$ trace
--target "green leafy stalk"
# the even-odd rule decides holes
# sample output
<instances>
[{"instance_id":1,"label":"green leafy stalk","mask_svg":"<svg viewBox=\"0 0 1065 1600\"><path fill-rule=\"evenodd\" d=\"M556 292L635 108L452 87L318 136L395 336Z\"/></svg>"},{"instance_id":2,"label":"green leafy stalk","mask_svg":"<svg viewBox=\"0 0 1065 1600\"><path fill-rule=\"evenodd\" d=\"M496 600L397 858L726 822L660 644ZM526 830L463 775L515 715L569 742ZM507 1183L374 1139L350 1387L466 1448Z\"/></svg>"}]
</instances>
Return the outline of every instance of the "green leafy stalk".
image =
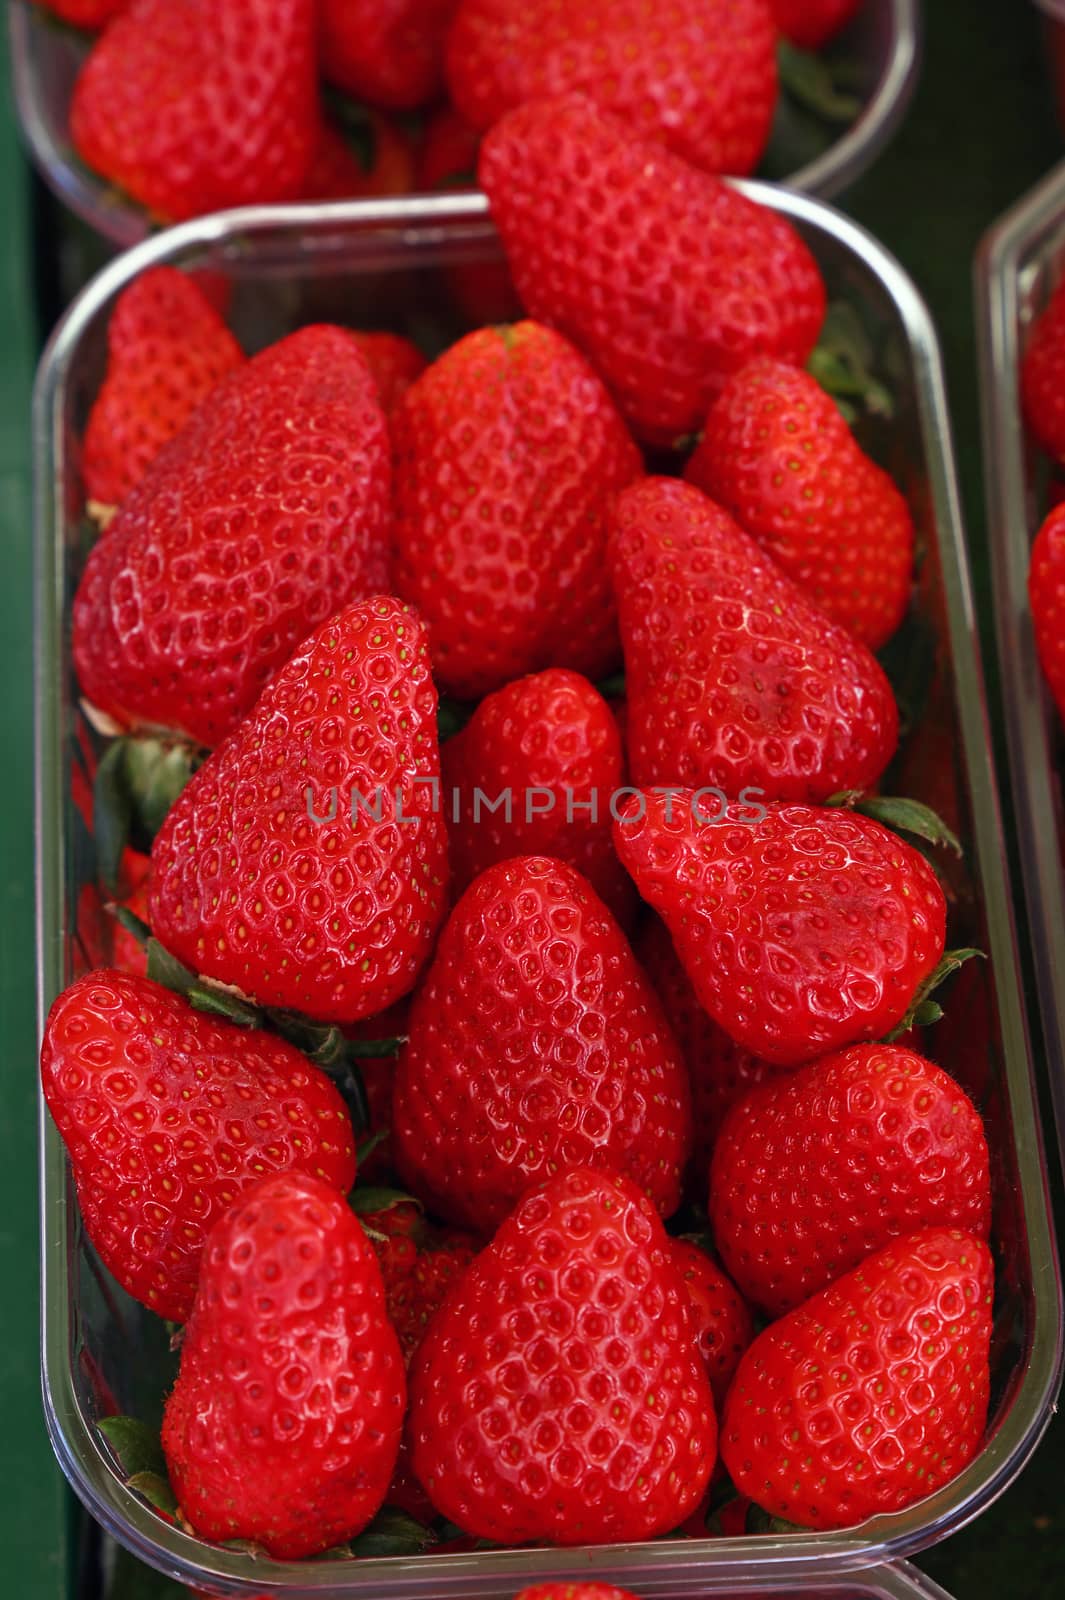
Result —
<instances>
[{"instance_id":1,"label":"green leafy stalk","mask_svg":"<svg viewBox=\"0 0 1065 1600\"><path fill-rule=\"evenodd\" d=\"M777 59L781 85L799 104L826 122L848 125L856 120L862 109L861 100L841 86L840 78L846 76L846 68L841 72L821 55L803 51L783 40L778 44Z\"/></svg>"},{"instance_id":2,"label":"green leafy stalk","mask_svg":"<svg viewBox=\"0 0 1065 1600\"><path fill-rule=\"evenodd\" d=\"M939 816L924 803L907 798L866 795L859 791L843 791L834 795L825 803L829 806L850 809L877 821L894 832L911 835L934 847L946 847L960 858L963 848L955 834Z\"/></svg>"},{"instance_id":3,"label":"green leafy stalk","mask_svg":"<svg viewBox=\"0 0 1065 1600\"><path fill-rule=\"evenodd\" d=\"M94 829L98 874L106 890L113 895L120 893L119 870L123 851L130 842L149 848L165 817L203 758L203 753L184 743L152 737L125 735L111 741L100 760L94 784Z\"/></svg>"},{"instance_id":4,"label":"green leafy stalk","mask_svg":"<svg viewBox=\"0 0 1065 1600\"><path fill-rule=\"evenodd\" d=\"M808 370L823 389L836 400L857 401L862 409L873 415L891 419L895 409L891 393L873 372L876 353L857 312L848 301L834 301L828 308L818 343L808 362Z\"/></svg>"},{"instance_id":5,"label":"green leafy stalk","mask_svg":"<svg viewBox=\"0 0 1065 1600\"><path fill-rule=\"evenodd\" d=\"M386 1505L365 1531L351 1541L351 1552L355 1557L364 1559L376 1557L414 1555L421 1553L437 1541L434 1533L404 1512Z\"/></svg>"},{"instance_id":6,"label":"green leafy stalk","mask_svg":"<svg viewBox=\"0 0 1065 1600\"><path fill-rule=\"evenodd\" d=\"M885 1042L892 1042L902 1036L913 1027L927 1027L940 1020L943 1014L942 1007L931 997L944 981L969 960L978 957L986 960L985 953L975 948L967 947L945 952L937 966L917 991L906 1014L896 1027L885 1038Z\"/></svg>"}]
</instances>

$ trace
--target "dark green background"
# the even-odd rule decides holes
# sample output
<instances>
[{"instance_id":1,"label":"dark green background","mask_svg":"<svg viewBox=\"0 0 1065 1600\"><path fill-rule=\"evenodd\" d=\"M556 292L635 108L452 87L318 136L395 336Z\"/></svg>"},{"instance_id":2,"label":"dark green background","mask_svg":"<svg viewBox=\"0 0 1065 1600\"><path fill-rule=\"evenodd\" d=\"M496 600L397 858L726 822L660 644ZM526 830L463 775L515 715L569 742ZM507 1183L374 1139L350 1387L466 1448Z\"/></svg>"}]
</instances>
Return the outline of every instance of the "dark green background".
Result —
<instances>
[{"instance_id":1,"label":"dark green background","mask_svg":"<svg viewBox=\"0 0 1065 1600\"><path fill-rule=\"evenodd\" d=\"M4 780L0 800L0 1071L4 1076L0 1136L0 1269L3 1492L0 1496L0 1590L24 1600L71 1594L77 1531L42 1428L37 1373L37 1260L33 960L29 392L40 333L33 313L30 190L17 144L9 96L0 104L0 196L3 206L3 242L0 246L0 503L0 656ZM928 0L924 75L908 121L881 162L842 203L895 251L928 298L943 340L972 554L988 644L987 587L970 278L973 252L984 229L1065 153L1065 141L1055 125L1045 82L1037 15L1026 0ZM1043 1600L1065 1591L1065 1423L1058 1421L1022 1480L978 1523L921 1560L926 1569L961 1600ZM111 1594L155 1599L164 1589L123 1562Z\"/></svg>"}]
</instances>

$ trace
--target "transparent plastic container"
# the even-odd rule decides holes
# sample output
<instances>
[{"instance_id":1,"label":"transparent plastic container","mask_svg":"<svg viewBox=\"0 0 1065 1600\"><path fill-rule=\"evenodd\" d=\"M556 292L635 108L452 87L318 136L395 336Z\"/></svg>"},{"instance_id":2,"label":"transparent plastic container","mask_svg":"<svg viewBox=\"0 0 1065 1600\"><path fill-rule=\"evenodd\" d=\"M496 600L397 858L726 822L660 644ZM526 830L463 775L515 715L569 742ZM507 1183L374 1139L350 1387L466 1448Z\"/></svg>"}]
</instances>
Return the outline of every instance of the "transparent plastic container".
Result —
<instances>
[{"instance_id":1,"label":"transparent plastic container","mask_svg":"<svg viewBox=\"0 0 1065 1600\"><path fill-rule=\"evenodd\" d=\"M1062 1347L1061 1289L1018 968L1018 956L939 353L927 310L901 267L862 229L813 199L755 184L743 188L794 221L819 260L832 296L845 296L859 313L897 400L894 422L870 422L862 440L890 468L911 500L925 553L920 571L921 607L931 642L920 673L928 703L919 730L906 749L897 783L948 813L967 847L951 883L954 942L982 947L991 960L970 963L932 1050L962 1081L984 1112L994 1156L998 1285L992 1414L986 1445L964 1474L916 1507L852 1530L569 1550L533 1549L400 1559L284 1564L206 1545L161 1520L123 1482L93 1422L107 1408L154 1416L175 1369L162 1324L128 1300L99 1267L83 1235L62 1145L42 1106L43 1380L48 1425L61 1465L94 1517L142 1559L197 1587L225 1594L382 1600L509 1597L531 1580L595 1573L649 1597L779 1589L900 1560L956 1530L990 1504L1015 1476L1047 1426L1059 1385ZM223 274L232 284L230 321L250 350L306 321L328 317L356 326L389 325L433 350L470 326L439 307L462 303L506 271L483 195L242 212L205 218L152 238L105 269L71 306L43 357L35 399L37 795L39 999L42 1022L51 999L79 971L92 848L69 784L74 746L87 734L69 661L70 604L83 552L77 442L102 371L107 317L114 295L142 270L160 262Z\"/></svg>"},{"instance_id":2,"label":"transparent plastic container","mask_svg":"<svg viewBox=\"0 0 1065 1600\"><path fill-rule=\"evenodd\" d=\"M986 494L992 562L995 613L1017 829L1051 1084L1065 1158L1065 808L1062 791L1065 755L1061 725L1038 662L1027 592L1030 547L1047 511L1047 463L1023 426L1019 372L1030 328L1065 269L1065 166L1061 164L986 234L977 257L976 278Z\"/></svg>"},{"instance_id":3,"label":"transparent plastic container","mask_svg":"<svg viewBox=\"0 0 1065 1600\"><path fill-rule=\"evenodd\" d=\"M36 166L58 197L100 235L125 248L152 232L151 220L142 208L122 196L78 161L69 138L69 106L77 72L91 44L91 36L56 27L41 8L25 0L14 0L9 6L10 45L15 97L24 137ZM784 178L790 187L827 198L843 191L877 158L902 119L915 84L919 61L921 0L867 0L861 12L834 46L857 65L855 91L863 106L858 118L827 151Z\"/></svg>"}]
</instances>

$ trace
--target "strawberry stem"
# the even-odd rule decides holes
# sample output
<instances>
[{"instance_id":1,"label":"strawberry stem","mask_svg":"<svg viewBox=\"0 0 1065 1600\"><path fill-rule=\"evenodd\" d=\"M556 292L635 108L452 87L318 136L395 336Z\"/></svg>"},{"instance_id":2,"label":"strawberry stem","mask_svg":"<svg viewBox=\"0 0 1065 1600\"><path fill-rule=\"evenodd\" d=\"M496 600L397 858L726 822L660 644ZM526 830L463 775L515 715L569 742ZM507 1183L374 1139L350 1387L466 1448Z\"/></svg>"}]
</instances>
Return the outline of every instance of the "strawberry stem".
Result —
<instances>
[{"instance_id":1,"label":"strawberry stem","mask_svg":"<svg viewBox=\"0 0 1065 1600\"><path fill-rule=\"evenodd\" d=\"M942 1007L930 997L947 978L972 958L986 959L984 952L971 946L945 952L939 963L916 992L906 1014L899 1023L884 1039L885 1043L894 1042L915 1026L922 1027L930 1026L942 1018L943 1012Z\"/></svg>"},{"instance_id":2,"label":"strawberry stem","mask_svg":"<svg viewBox=\"0 0 1065 1600\"><path fill-rule=\"evenodd\" d=\"M841 88L841 80L848 76L847 67L842 64L837 68L829 64L823 56L802 50L783 40L778 43L777 60L779 77L782 86L795 101L827 122L846 125L855 121L862 109L861 100Z\"/></svg>"},{"instance_id":3,"label":"strawberry stem","mask_svg":"<svg viewBox=\"0 0 1065 1600\"><path fill-rule=\"evenodd\" d=\"M146 947L151 936L151 930L148 924L131 911L127 906L110 901L105 908L116 920L142 947Z\"/></svg>"},{"instance_id":4,"label":"strawberry stem","mask_svg":"<svg viewBox=\"0 0 1065 1600\"><path fill-rule=\"evenodd\" d=\"M818 343L807 364L810 374L833 399L856 400L870 414L890 419L894 414L894 401L889 391L874 375L872 369L876 353L858 314L849 302L835 301L828 308Z\"/></svg>"}]
</instances>

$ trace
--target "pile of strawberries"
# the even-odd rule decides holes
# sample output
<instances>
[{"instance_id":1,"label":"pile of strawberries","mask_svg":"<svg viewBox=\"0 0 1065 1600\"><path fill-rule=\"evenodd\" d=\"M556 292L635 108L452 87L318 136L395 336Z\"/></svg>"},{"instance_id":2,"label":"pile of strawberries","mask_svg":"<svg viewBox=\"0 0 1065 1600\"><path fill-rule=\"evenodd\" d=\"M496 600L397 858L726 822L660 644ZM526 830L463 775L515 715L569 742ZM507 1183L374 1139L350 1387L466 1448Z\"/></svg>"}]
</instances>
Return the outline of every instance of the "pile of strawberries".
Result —
<instances>
[{"instance_id":1,"label":"pile of strawberries","mask_svg":"<svg viewBox=\"0 0 1065 1600\"><path fill-rule=\"evenodd\" d=\"M830 120L855 120L859 104L833 84L828 69L794 53L819 50L851 22L862 0L582 0L578 6L557 0L36 0L69 24L102 31L79 75L71 105L70 136L79 160L165 223L244 204L365 197L471 184L480 137L505 113L528 100L578 90L706 172L744 174L755 171L769 143L781 78L808 109Z\"/></svg>"},{"instance_id":2,"label":"pile of strawberries","mask_svg":"<svg viewBox=\"0 0 1065 1600\"><path fill-rule=\"evenodd\" d=\"M43 1092L70 1155L86 1232L126 1291L183 1330L159 1448L125 1418L101 1422L141 1493L205 1540L247 1542L281 1559L382 1549L398 1527L409 1547L602 1543L786 1523L827 1530L907 1508L971 1462L987 1427L992 1286L988 1149L979 1113L958 1083L921 1053L934 984L968 952L946 952L947 901L934 860L957 842L926 808L878 792L900 743L899 708L876 651L911 606L915 530L906 501L805 367L822 329L826 294L815 259L790 224L574 93L507 109L482 142L479 171L527 320L474 330L429 364L401 340L318 324L245 359L204 287L166 268L146 275L115 306L108 371L84 436L85 486L101 528L74 599L72 646L80 692L106 744L86 806L120 925L110 966L85 972L53 1004L42 1049ZM133 31L155 8L150 0L114 25Z\"/></svg>"}]
</instances>

